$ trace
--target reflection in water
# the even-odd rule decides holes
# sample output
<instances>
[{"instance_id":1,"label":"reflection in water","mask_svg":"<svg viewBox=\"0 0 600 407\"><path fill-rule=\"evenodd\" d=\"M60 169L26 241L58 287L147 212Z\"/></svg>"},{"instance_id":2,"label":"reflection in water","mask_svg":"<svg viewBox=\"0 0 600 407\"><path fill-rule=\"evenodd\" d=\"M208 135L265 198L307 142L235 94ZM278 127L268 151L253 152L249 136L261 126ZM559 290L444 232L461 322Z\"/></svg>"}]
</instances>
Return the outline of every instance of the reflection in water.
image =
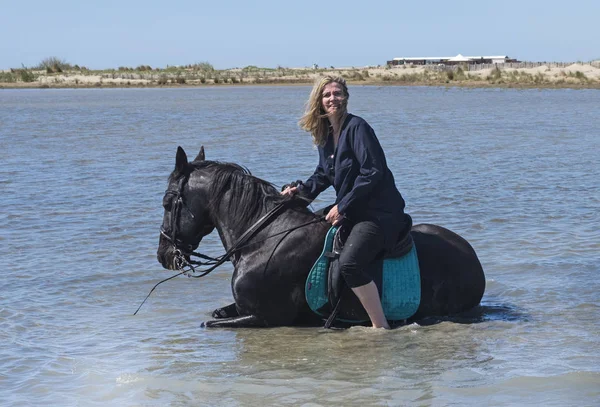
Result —
<instances>
[{"instance_id":1,"label":"reflection in water","mask_svg":"<svg viewBox=\"0 0 600 407\"><path fill-rule=\"evenodd\" d=\"M473 372L493 360L478 337L482 332L469 326L442 322L434 328L411 325L391 331L375 330L358 326L347 330L328 330L305 328L245 329L221 332L208 330L201 332L202 340L188 338L165 341L161 347L152 347L154 368L148 369L148 373L170 379L152 384L151 394L159 394L175 387L181 392L182 388L193 394L193 398L212 402L226 400L225 404L259 404L262 400L266 405L298 402L355 403L360 401L368 404L387 400L404 401L427 400L434 397L430 382L435 381L449 369L456 372L453 380L458 383L462 381L474 384L474 380L485 384L487 379ZM217 356L205 351L209 348L227 350ZM224 336L230 341L227 346L223 346Z\"/></svg>"}]
</instances>

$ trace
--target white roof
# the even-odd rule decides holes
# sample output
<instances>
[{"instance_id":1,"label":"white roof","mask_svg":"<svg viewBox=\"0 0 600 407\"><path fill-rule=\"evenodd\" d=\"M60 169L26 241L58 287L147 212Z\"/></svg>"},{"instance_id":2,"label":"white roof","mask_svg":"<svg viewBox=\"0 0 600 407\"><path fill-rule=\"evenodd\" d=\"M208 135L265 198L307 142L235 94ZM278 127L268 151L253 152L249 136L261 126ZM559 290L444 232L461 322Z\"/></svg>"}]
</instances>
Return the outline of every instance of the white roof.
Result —
<instances>
[{"instance_id":1,"label":"white roof","mask_svg":"<svg viewBox=\"0 0 600 407\"><path fill-rule=\"evenodd\" d=\"M506 56L467 56L464 58L475 59L507 59L510 57Z\"/></svg>"},{"instance_id":2,"label":"white roof","mask_svg":"<svg viewBox=\"0 0 600 407\"><path fill-rule=\"evenodd\" d=\"M464 62L469 61L472 59L470 58L462 56L464 55L458 54L458 55L447 60L449 61L460 62Z\"/></svg>"}]
</instances>

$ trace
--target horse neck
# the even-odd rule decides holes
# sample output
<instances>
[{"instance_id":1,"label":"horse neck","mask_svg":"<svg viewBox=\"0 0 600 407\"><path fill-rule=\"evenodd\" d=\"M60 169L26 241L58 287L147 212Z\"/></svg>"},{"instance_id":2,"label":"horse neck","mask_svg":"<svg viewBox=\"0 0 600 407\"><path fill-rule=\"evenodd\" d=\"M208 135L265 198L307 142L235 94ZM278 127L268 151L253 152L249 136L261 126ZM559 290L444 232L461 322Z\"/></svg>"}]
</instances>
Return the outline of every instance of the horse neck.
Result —
<instances>
[{"instance_id":1,"label":"horse neck","mask_svg":"<svg viewBox=\"0 0 600 407\"><path fill-rule=\"evenodd\" d=\"M275 207L275 203L264 205L250 218L245 222L241 222L231 215L234 211L227 205L230 199L237 199L231 196L232 192L228 191L229 196L224 197L219 208L213 216L213 220L215 224L225 249L229 250L240 238L245 233L261 218L269 211ZM296 210L292 210L281 214L262 227L254 239L263 239L270 235L291 229L304 223L310 222L315 219L315 215L308 211L305 212ZM233 201L237 205L243 205L248 204L241 201ZM268 240L265 244L274 243L278 240Z\"/></svg>"},{"instance_id":2,"label":"horse neck","mask_svg":"<svg viewBox=\"0 0 600 407\"><path fill-rule=\"evenodd\" d=\"M218 205L212 206L210 216L219 234L224 247L228 250L239 240L241 236L251 228L254 224L277 204L277 191L259 183L252 177L245 178L245 176L227 180L221 180L215 179L215 174L207 171L201 188L208 197L211 193L208 186L215 182L229 182L229 187L224 191L211 194L221 196L214 198ZM258 235L263 237L268 235L271 231L280 231L285 228L295 226L303 222L307 222L315 218L314 214L293 211L294 215L290 216L280 217L262 227Z\"/></svg>"},{"instance_id":3,"label":"horse neck","mask_svg":"<svg viewBox=\"0 0 600 407\"><path fill-rule=\"evenodd\" d=\"M260 210L244 221L233 215L238 212L239 207L247 206L249 203L239 199L231 190L228 190L222 198L219 206L213 210L212 218L224 246L228 251L250 227L270 210L271 206L267 205L263 205ZM270 225L266 225L265 229L268 229Z\"/></svg>"}]
</instances>

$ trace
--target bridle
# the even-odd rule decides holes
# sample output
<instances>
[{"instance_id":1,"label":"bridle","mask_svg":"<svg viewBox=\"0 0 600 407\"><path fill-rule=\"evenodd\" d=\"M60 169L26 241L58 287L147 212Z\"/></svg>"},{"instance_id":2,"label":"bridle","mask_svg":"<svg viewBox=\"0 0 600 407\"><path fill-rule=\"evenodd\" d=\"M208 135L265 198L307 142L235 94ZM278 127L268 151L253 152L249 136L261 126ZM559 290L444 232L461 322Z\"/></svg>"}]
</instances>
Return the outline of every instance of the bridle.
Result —
<instances>
[{"instance_id":1,"label":"bridle","mask_svg":"<svg viewBox=\"0 0 600 407\"><path fill-rule=\"evenodd\" d=\"M188 181L189 177L182 177L176 190L168 189L165 193L165 197L172 195L175 197L171 200L174 202L171 209L171 233L169 234L161 224L160 233L172 246L174 254L174 265L179 270L190 277L200 277L203 275L195 275L195 266L215 265L217 263L221 264L227 260L220 261L222 256L217 258L194 252L194 248L198 244L186 243L178 237L179 231L178 226L182 209L185 209L194 220L194 214L185 204L183 200L183 190ZM189 259L193 256L206 260L205 262ZM210 273L216 266L209 271Z\"/></svg>"},{"instance_id":2,"label":"bridle","mask_svg":"<svg viewBox=\"0 0 600 407\"><path fill-rule=\"evenodd\" d=\"M181 179L176 190L167 190L164 196L174 195L174 205L171 211L171 232L170 236L161 225L160 234L172 244L174 252L174 265L180 272L159 282L154 286L133 315L137 313L158 285L181 275L196 278L204 277L222 264L231 259L234 253L249 245L249 240L287 208L297 205L298 201L294 199L285 200L279 203L254 223L236 242L225 254L215 258L193 251L194 244L185 243L177 237L179 219L182 209L186 209L194 219L193 214L185 204L182 196L183 190L190 176ZM288 234L297 229L316 223L324 221L326 217L322 216L310 221L271 235L261 240L250 243L255 244L283 234ZM205 270L196 271L195 266L202 265L212 266ZM208 260L205 262L188 259L193 256Z\"/></svg>"}]
</instances>

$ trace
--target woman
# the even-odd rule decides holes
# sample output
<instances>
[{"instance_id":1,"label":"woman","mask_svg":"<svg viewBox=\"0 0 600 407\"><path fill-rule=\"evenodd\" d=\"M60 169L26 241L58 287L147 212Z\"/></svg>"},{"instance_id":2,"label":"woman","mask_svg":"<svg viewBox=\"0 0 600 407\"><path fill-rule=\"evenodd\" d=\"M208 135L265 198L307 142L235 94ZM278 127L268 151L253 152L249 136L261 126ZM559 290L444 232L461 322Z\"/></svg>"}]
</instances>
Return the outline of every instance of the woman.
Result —
<instances>
[{"instance_id":1,"label":"woman","mask_svg":"<svg viewBox=\"0 0 600 407\"><path fill-rule=\"evenodd\" d=\"M340 77L325 76L315 83L306 106L306 111L298 124L311 134L319 152L319 163L313 175L303 184L285 189L282 194L290 196L298 194L312 200L332 184L337 194L335 204L326 215L326 220L334 226L345 220L353 225L339 259L340 268L346 282L360 300L375 328L390 328L383 312L378 290L368 271L369 265L381 255L384 250L393 246L403 225L404 200L395 185L393 176L386 163L385 155L373 130L365 120L347 112L349 95L345 80Z\"/></svg>"}]
</instances>

